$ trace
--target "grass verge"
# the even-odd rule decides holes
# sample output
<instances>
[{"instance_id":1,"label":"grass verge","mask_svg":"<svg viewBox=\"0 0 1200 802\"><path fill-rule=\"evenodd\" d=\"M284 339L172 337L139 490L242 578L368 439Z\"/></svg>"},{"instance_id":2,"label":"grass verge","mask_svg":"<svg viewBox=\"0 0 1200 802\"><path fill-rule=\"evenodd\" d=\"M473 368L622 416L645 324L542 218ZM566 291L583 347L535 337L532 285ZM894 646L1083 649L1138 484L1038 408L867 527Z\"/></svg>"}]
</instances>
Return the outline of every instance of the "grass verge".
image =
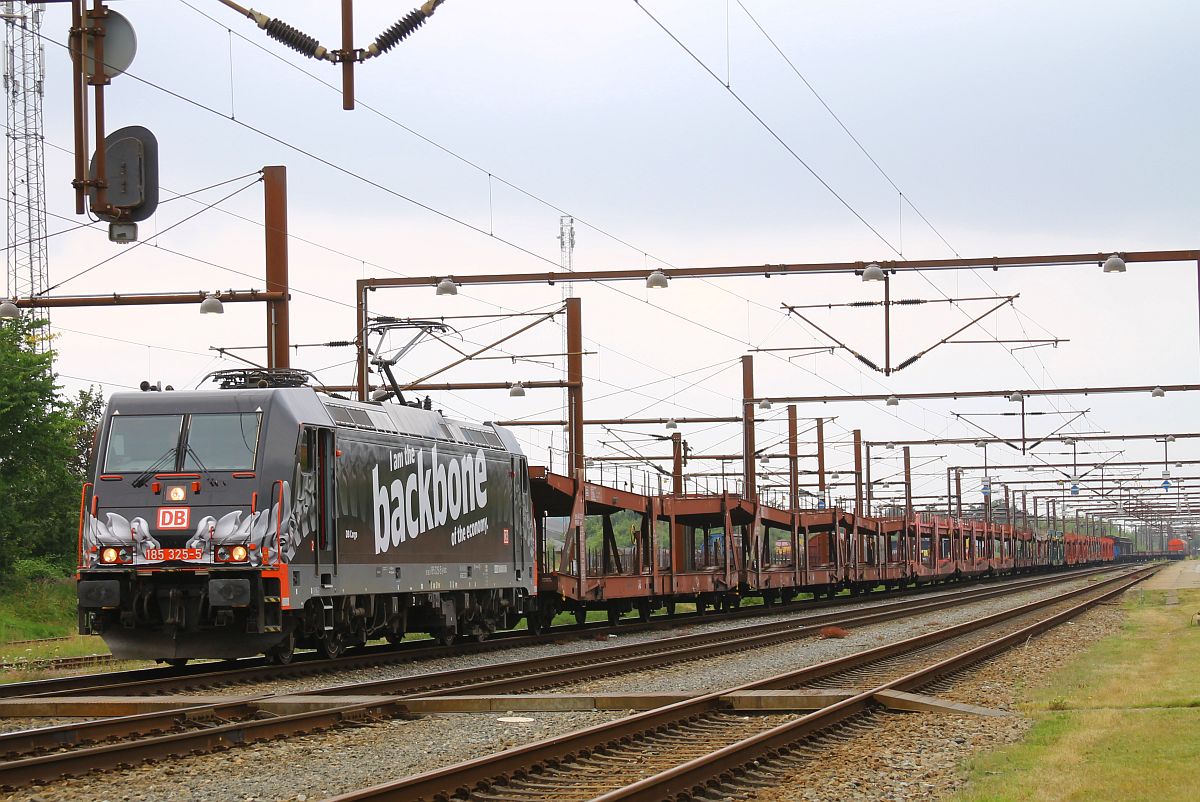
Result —
<instances>
[{"instance_id":1,"label":"grass verge","mask_svg":"<svg viewBox=\"0 0 1200 802\"><path fill-rule=\"evenodd\" d=\"M959 802L1064 802L1108 800L1135 802L1189 802L1200 798L1200 773L1194 769L1200 746L1200 629L1191 619L1200 608L1200 590L1159 591L1134 590L1124 600L1127 616L1121 632L1102 640L1030 693L1025 709L1037 721L1022 743L975 758L968 764L969 784L956 798Z\"/></svg>"},{"instance_id":2,"label":"grass verge","mask_svg":"<svg viewBox=\"0 0 1200 802\"><path fill-rule=\"evenodd\" d=\"M76 630L76 593L74 580L69 578L53 579L31 579L9 578L0 583L0 645L16 640L56 637L74 634Z\"/></svg>"}]
</instances>

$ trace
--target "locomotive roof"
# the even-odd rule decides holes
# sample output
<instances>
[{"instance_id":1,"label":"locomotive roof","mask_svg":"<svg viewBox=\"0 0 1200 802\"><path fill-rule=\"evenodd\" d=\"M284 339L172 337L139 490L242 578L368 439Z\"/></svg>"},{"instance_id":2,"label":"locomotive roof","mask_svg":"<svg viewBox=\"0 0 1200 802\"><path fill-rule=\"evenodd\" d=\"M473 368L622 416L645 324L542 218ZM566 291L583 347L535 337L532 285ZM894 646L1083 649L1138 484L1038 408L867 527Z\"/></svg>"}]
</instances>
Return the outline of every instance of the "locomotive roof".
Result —
<instances>
[{"instance_id":1,"label":"locomotive roof","mask_svg":"<svg viewBox=\"0 0 1200 802\"><path fill-rule=\"evenodd\" d=\"M164 414L172 412L251 412L277 406L285 407L299 422L353 429L410 435L520 453L521 449L511 433L490 423L475 423L448 418L439 411L388 403L362 402L320 393L310 387L287 388L223 389L156 392L126 392L114 394L109 401L109 414Z\"/></svg>"}]
</instances>

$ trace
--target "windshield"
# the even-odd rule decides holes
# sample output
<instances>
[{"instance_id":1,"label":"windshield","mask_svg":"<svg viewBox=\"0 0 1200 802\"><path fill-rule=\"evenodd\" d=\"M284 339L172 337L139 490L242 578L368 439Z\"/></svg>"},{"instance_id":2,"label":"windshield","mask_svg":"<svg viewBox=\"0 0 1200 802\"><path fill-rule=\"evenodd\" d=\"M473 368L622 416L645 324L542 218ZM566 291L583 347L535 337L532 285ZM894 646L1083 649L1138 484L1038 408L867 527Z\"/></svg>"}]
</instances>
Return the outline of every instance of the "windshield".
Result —
<instances>
[{"instance_id":1,"label":"windshield","mask_svg":"<svg viewBox=\"0 0 1200 802\"><path fill-rule=\"evenodd\" d=\"M183 462L183 470L250 470L254 469L261 417L261 413L230 413L226 414L194 414L190 416L186 449Z\"/></svg>"},{"instance_id":2,"label":"windshield","mask_svg":"<svg viewBox=\"0 0 1200 802\"><path fill-rule=\"evenodd\" d=\"M112 417L104 462L104 471L112 473L141 472L151 468L178 445L183 419L183 415L121 415Z\"/></svg>"}]
</instances>

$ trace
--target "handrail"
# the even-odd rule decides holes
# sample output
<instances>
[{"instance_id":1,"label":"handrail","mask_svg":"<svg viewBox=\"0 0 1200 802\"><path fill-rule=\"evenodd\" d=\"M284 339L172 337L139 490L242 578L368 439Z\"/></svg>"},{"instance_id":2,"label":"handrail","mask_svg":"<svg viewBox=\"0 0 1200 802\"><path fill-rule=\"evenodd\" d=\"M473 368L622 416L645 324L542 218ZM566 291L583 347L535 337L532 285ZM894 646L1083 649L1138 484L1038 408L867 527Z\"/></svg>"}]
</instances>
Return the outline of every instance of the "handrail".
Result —
<instances>
[{"instance_id":1,"label":"handrail","mask_svg":"<svg viewBox=\"0 0 1200 802\"><path fill-rule=\"evenodd\" d=\"M83 540L84 518L87 507L87 496L89 489L94 487L93 482L86 482L82 485L80 501L78 541L77 556L78 556L77 567L84 568Z\"/></svg>"},{"instance_id":2,"label":"handrail","mask_svg":"<svg viewBox=\"0 0 1200 802\"><path fill-rule=\"evenodd\" d=\"M282 504L284 485L283 480L276 480L272 485L272 498L274 498L275 492L275 486L278 485L280 490L279 495L279 511L276 523L276 542L275 561L272 567L278 568L281 563L281 535L282 517L283 513ZM275 505L271 504L267 510L273 510Z\"/></svg>"}]
</instances>

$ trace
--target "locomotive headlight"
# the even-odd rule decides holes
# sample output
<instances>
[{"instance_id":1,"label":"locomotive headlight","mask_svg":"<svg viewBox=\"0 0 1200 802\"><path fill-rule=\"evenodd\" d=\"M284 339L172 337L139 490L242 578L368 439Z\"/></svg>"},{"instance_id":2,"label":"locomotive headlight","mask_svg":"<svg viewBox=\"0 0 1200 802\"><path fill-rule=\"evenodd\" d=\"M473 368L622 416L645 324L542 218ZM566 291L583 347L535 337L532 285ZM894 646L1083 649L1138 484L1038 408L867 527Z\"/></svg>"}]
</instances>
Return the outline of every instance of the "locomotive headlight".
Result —
<instances>
[{"instance_id":1,"label":"locomotive headlight","mask_svg":"<svg viewBox=\"0 0 1200 802\"><path fill-rule=\"evenodd\" d=\"M186 488L183 486L171 486L167 488L167 497L170 502L183 502L186 498Z\"/></svg>"},{"instance_id":2,"label":"locomotive headlight","mask_svg":"<svg viewBox=\"0 0 1200 802\"><path fill-rule=\"evenodd\" d=\"M218 561L228 561L230 556L230 551L228 547L224 546L220 546L216 551L216 557Z\"/></svg>"},{"instance_id":3,"label":"locomotive headlight","mask_svg":"<svg viewBox=\"0 0 1200 802\"><path fill-rule=\"evenodd\" d=\"M230 552L230 559L235 562L243 562L247 560L248 554L247 550L244 546L238 545L232 548Z\"/></svg>"},{"instance_id":4,"label":"locomotive headlight","mask_svg":"<svg viewBox=\"0 0 1200 802\"><path fill-rule=\"evenodd\" d=\"M132 555L130 550L126 547L122 547L119 551L118 556L119 561L123 563L132 561Z\"/></svg>"},{"instance_id":5,"label":"locomotive headlight","mask_svg":"<svg viewBox=\"0 0 1200 802\"><path fill-rule=\"evenodd\" d=\"M117 549L112 547L105 547L101 553L101 563L112 564L117 563L119 559L119 553Z\"/></svg>"}]
</instances>

